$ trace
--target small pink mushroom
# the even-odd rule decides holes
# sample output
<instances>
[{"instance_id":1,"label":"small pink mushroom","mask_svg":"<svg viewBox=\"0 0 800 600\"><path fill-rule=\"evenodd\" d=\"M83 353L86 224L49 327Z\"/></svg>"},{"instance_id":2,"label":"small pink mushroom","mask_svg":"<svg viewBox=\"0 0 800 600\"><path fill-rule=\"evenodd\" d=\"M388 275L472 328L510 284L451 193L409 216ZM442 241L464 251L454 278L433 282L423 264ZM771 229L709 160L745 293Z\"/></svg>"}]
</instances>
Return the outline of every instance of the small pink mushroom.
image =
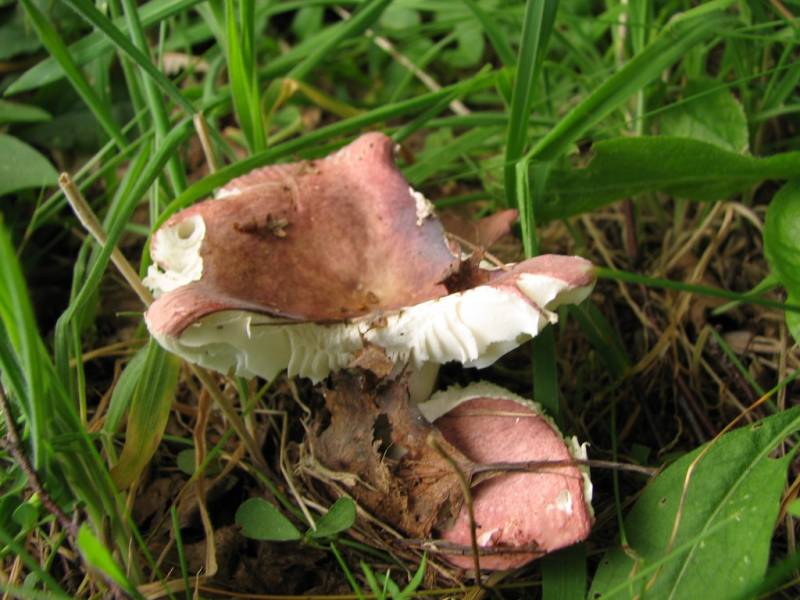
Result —
<instances>
[{"instance_id":1,"label":"small pink mushroom","mask_svg":"<svg viewBox=\"0 0 800 600\"><path fill-rule=\"evenodd\" d=\"M511 569L521 566L542 555L586 539L594 519L590 502L592 490L587 468L576 464L559 464L525 472L500 475L477 484L472 490L477 542L480 548L494 551L480 557L481 569ZM573 438L565 440L552 421L543 414L540 407L492 384L481 382L463 389L453 388L436 394L427 402L420 405L420 410L441 432L446 440L476 464L573 461L586 458L586 449ZM469 513L463 505L453 525L440 533L440 538L462 548L463 553L447 555L448 561L467 570L473 568Z\"/></svg>"}]
</instances>

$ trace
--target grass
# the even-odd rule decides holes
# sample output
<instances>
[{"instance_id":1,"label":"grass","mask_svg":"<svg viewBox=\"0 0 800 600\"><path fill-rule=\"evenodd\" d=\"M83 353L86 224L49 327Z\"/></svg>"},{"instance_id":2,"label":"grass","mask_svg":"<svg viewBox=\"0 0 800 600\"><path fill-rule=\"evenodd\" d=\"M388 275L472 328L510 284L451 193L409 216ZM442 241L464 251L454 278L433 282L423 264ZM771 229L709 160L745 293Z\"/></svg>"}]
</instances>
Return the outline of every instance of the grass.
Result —
<instances>
[{"instance_id":1,"label":"grass","mask_svg":"<svg viewBox=\"0 0 800 600\"><path fill-rule=\"evenodd\" d=\"M49 5L23 0L0 5L0 33L18 40L3 52L0 91L17 105L0 104L2 132L27 144L73 180L102 225L107 241L101 246L83 230L59 188L33 187L0 143L5 195L0 206L0 391L4 400L0 481L0 588L9 597L276 597L281 594L317 597L611 597L730 597L727 572L740 574L737 593L797 596L796 512L788 510L800 488L795 457L800 328L800 229L799 154L800 4L786 0L509 2L437 0L287 1L110 0L103 10L88 0L63 0ZM187 367L150 341L141 317L143 304L112 264L124 256L141 275L149 264L148 234L175 212L207 196L231 178L267 164L321 155L371 129L385 131L415 159L400 163L409 180L443 209L483 215L510 206L521 212L515 236L494 250L507 261L546 252L581 254L598 265L599 283L587 303L562 312L559 324L480 374L446 368L442 383L485 377L543 403L567 433L590 443L590 458L649 467L653 478L623 470L594 469L596 525L588 541L511 573L485 576L483 590L423 546L399 542L386 526L363 517L339 527L334 541L257 542L244 538L233 514L248 497L268 498L295 531L308 531L335 500L303 466L298 449L320 398L304 380L247 381Z\"/></svg>"}]
</instances>

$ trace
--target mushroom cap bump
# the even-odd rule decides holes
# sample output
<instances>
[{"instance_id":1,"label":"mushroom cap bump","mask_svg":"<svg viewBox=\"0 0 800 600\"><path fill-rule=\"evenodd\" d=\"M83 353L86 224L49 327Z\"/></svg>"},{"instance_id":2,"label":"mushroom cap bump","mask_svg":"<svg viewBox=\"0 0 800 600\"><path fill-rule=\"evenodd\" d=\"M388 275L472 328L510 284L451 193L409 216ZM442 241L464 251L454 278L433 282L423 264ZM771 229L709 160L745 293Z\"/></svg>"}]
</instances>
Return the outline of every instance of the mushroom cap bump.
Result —
<instances>
[{"instance_id":1,"label":"mushroom cap bump","mask_svg":"<svg viewBox=\"0 0 800 600\"><path fill-rule=\"evenodd\" d=\"M409 361L416 366L457 360L468 366L484 368L558 319L553 311L564 302L579 302L589 294L595 281L591 263L579 257L544 255L501 269L480 269L468 279L481 284L466 290L448 290L448 280L464 266L458 249L449 242L427 199L410 187L392 161L392 140L378 133L368 133L324 159L263 167L228 183L216 199L204 201L174 215L155 233L150 250L154 261L145 280L157 297L144 317L152 334L167 349L188 360L219 371L270 379L282 370L319 381L335 370L346 367L369 343L383 349L392 361Z\"/></svg>"},{"instance_id":2,"label":"mushroom cap bump","mask_svg":"<svg viewBox=\"0 0 800 600\"><path fill-rule=\"evenodd\" d=\"M481 569L510 569L518 567L544 554L583 540L589 534L593 520L591 504L592 489L587 467L576 465L557 465L529 472L500 475L477 484L472 490L478 547L499 550L507 547L511 552L486 554L480 557ZM586 447L573 438L565 440L551 419L543 414L540 406L493 384L479 382L464 388L453 388L437 393L428 401L418 406L423 415L441 431L446 440L475 463L586 460ZM453 524L439 535L440 539L468 549L470 545L470 523L467 508L463 507ZM449 554L446 558L457 566L470 570L475 564L468 550L466 554Z\"/></svg>"}]
</instances>

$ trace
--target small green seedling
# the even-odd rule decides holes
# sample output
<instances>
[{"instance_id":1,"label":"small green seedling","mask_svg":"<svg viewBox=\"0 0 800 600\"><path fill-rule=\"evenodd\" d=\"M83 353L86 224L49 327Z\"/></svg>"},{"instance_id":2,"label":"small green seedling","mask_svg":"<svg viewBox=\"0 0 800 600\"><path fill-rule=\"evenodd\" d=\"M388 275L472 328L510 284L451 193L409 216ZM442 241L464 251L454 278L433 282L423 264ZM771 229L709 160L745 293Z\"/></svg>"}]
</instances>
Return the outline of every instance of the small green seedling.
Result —
<instances>
[{"instance_id":1,"label":"small green seedling","mask_svg":"<svg viewBox=\"0 0 800 600\"><path fill-rule=\"evenodd\" d=\"M317 522L316 529L310 528L303 534L272 504L261 498L251 498L244 502L237 511L235 517L235 522L242 527L242 534L246 537L263 541L310 541L331 538L348 529L354 524L356 516L355 502L348 498L339 498L329 510Z\"/></svg>"},{"instance_id":2,"label":"small green seedling","mask_svg":"<svg viewBox=\"0 0 800 600\"><path fill-rule=\"evenodd\" d=\"M360 565L371 591L378 600L407 600L414 597L415 592L422 583L426 567L427 559L426 553L420 562L418 569L408 584L401 590L398 584L392 580L390 569L384 574L376 574L365 562L361 561Z\"/></svg>"}]
</instances>

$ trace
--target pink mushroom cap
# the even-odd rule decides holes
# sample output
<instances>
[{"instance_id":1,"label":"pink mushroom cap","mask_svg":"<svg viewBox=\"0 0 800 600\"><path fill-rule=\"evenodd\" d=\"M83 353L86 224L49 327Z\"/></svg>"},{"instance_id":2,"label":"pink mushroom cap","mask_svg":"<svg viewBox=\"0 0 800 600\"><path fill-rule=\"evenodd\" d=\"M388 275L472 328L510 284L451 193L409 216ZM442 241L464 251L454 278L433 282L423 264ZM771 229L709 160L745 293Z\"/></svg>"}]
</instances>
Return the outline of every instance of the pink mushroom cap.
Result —
<instances>
[{"instance_id":1,"label":"pink mushroom cap","mask_svg":"<svg viewBox=\"0 0 800 600\"><path fill-rule=\"evenodd\" d=\"M480 557L481 569L511 569L519 567L542 555L585 539L590 532L593 517L588 469L577 464L567 465L543 466L530 472L503 474L481 482L472 488L478 546L484 549L512 551L505 553L488 553ZM571 461L586 457L586 450L573 439L565 440L550 419L543 415L538 405L524 400L499 387L481 382L464 389L452 389L438 393L427 403L420 404L420 409L442 433L445 439L472 461L479 464L540 461ZM469 513L464 505L454 523L439 534L442 540L464 547L464 553L446 555L449 561L464 569L473 569Z\"/></svg>"},{"instance_id":2,"label":"pink mushroom cap","mask_svg":"<svg viewBox=\"0 0 800 600\"><path fill-rule=\"evenodd\" d=\"M384 349L390 360L440 364L454 359L478 368L488 365L556 320L555 309L564 302L579 302L591 292L595 277L591 263L579 257L544 255L500 269L482 268L449 240L429 201L411 188L393 162L393 142L381 133L368 133L323 159L267 166L229 182L218 195L173 215L154 235L150 249L154 261L145 280L157 298L144 316L149 330L165 348L208 368L269 379L282 370L317 381L352 362L369 344ZM508 230L514 213L506 210L476 229L487 244Z\"/></svg>"}]
</instances>

